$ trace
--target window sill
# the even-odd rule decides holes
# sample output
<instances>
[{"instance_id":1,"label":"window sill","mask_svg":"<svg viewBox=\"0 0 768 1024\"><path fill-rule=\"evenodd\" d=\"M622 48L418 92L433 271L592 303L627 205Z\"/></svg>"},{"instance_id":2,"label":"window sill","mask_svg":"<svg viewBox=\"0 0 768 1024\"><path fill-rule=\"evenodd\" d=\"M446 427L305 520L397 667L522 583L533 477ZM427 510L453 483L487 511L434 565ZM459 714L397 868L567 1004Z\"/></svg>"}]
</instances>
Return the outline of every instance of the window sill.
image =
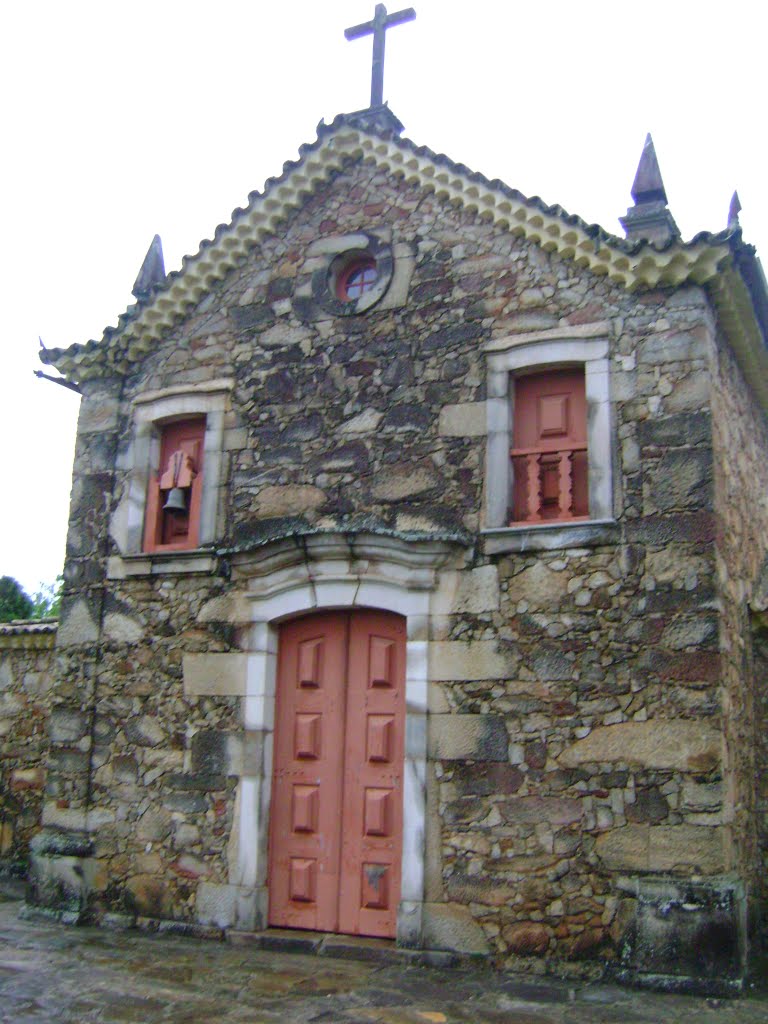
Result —
<instances>
[{"instance_id":1,"label":"window sill","mask_svg":"<svg viewBox=\"0 0 768 1024\"><path fill-rule=\"evenodd\" d=\"M599 520L549 523L532 526L503 527L483 530L481 534L485 553L490 555L511 552L522 552L545 550L557 550L567 548L592 547L617 543L620 538L620 525L612 519Z\"/></svg>"},{"instance_id":2,"label":"window sill","mask_svg":"<svg viewBox=\"0 0 768 1024\"><path fill-rule=\"evenodd\" d=\"M107 574L108 579L121 579L137 576L164 576L198 574L210 574L216 569L217 557L210 549L185 550L136 554L121 556L112 556L108 559Z\"/></svg>"}]
</instances>

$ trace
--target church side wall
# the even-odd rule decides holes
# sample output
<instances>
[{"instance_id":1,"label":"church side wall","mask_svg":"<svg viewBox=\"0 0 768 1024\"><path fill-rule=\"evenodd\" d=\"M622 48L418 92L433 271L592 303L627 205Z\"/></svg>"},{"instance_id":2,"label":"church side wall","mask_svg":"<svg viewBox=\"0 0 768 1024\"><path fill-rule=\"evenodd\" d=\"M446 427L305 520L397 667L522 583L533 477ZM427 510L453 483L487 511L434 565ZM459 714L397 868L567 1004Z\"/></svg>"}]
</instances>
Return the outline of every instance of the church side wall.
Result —
<instances>
[{"instance_id":1,"label":"church side wall","mask_svg":"<svg viewBox=\"0 0 768 1024\"><path fill-rule=\"evenodd\" d=\"M694 878L719 879L731 854L722 817L722 747L708 358L711 331L706 299L698 288L634 295L402 182L353 167L312 198L279 235L258 248L122 381L93 382L85 391L77 454L55 698L73 714L67 745L86 753L80 761L58 760L43 818L51 834L80 836L67 854L87 875L85 908L91 916L119 913L224 926L236 921L213 898L240 900L233 849L242 813L237 794L272 739L268 720L260 733L244 728L242 656L252 649L246 588L257 597L273 580L229 575L232 563L283 538L314 530L387 532L414 544L436 532L453 538L466 553L439 573L417 641L425 644L429 690L424 943L489 952L499 963L542 971L551 959L582 973L602 957L658 973L647 920ZM548 550L491 551L484 536L487 346L505 339L595 328L608 344L615 524L602 536ZM233 380L223 421L222 486L224 497L210 571L131 557L116 526L129 512L136 401L148 392L225 380ZM397 301L358 316L342 316L317 304L310 287L329 239L377 229L395 253ZM221 654L216 675L185 677L184 655ZM41 859L39 891L67 880L44 876L55 860L55 842Z\"/></svg>"},{"instance_id":2,"label":"church side wall","mask_svg":"<svg viewBox=\"0 0 768 1024\"><path fill-rule=\"evenodd\" d=\"M39 830L49 759L48 727L51 714L51 690L53 675L53 646L56 629L54 624L46 627L36 626L25 636L19 627L0 627L0 877L7 874L22 878L27 871L30 842Z\"/></svg>"},{"instance_id":3,"label":"church side wall","mask_svg":"<svg viewBox=\"0 0 768 1024\"><path fill-rule=\"evenodd\" d=\"M764 928L768 909L768 686L765 673L765 637L761 614L765 609L765 568L768 551L768 426L736 361L721 337L713 348L712 368L717 516L718 587L723 611L722 623L723 679L728 757L731 771L728 798L734 836L734 870L751 885L753 926L761 919Z\"/></svg>"}]
</instances>

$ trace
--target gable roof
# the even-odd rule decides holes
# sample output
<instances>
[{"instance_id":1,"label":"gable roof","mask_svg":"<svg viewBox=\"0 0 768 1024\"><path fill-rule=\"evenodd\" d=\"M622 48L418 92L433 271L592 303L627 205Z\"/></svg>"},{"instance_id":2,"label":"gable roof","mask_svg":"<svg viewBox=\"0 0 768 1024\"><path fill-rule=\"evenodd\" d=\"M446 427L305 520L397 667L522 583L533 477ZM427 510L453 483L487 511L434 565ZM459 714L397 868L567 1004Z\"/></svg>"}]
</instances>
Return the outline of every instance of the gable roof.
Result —
<instances>
[{"instance_id":1,"label":"gable roof","mask_svg":"<svg viewBox=\"0 0 768 1024\"><path fill-rule=\"evenodd\" d=\"M154 343L179 320L261 240L275 233L280 223L339 171L352 163L361 161L433 192L436 196L476 214L632 291L637 289L694 284L708 286L727 334L748 379L754 380L765 409L768 405L768 349L768 290L753 248L743 242L737 225L718 233L702 232L686 243L674 238L661 246L644 240L629 242L537 198L529 198L498 180L487 177L390 131L374 131L354 115L340 115L328 126L321 120L315 141L300 147L298 161L285 163L281 176L267 180L263 192L250 192L247 206L234 210L230 223L218 225L212 239L203 240L196 255L183 257L182 267L155 284L120 316L117 327L106 327L101 340L41 351L40 360L57 368L68 380L78 383L103 375L122 374L153 350Z\"/></svg>"}]
</instances>

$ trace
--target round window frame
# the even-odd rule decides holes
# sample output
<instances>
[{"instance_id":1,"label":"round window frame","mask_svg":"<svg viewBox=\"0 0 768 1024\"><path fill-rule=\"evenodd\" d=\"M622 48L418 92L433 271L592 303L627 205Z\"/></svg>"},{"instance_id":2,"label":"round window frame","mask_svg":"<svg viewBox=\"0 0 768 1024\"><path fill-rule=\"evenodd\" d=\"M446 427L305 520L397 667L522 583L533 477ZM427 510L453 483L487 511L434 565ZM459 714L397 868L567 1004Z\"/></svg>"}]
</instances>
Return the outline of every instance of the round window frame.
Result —
<instances>
[{"instance_id":1,"label":"round window frame","mask_svg":"<svg viewBox=\"0 0 768 1024\"><path fill-rule=\"evenodd\" d=\"M393 279L394 265L391 245L369 234L360 233L356 237L360 244L337 251L325 266L314 273L312 279L312 289L313 297L325 311L337 316L349 316L362 314L373 308L388 292ZM356 298L339 298L339 282L365 262L374 263L378 277L372 287Z\"/></svg>"}]
</instances>

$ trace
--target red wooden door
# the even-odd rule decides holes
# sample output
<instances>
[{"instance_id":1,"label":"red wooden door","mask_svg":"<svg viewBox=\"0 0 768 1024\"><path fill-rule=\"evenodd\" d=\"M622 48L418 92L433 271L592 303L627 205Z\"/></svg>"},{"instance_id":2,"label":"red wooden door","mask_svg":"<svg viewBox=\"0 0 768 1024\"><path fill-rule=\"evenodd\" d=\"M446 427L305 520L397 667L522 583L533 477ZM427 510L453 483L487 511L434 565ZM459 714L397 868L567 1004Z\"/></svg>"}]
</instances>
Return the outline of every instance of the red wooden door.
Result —
<instances>
[{"instance_id":1,"label":"red wooden door","mask_svg":"<svg viewBox=\"0 0 768 1024\"><path fill-rule=\"evenodd\" d=\"M560 369L516 379L515 387L512 460L515 480L513 499L512 522L558 521L584 517L588 514L587 448L587 421L584 371L580 369Z\"/></svg>"},{"instance_id":2,"label":"red wooden door","mask_svg":"<svg viewBox=\"0 0 768 1024\"><path fill-rule=\"evenodd\" d=\"M280 631L269 874L270 896L270 925L394 938L399 897L402 823L402 778L404 747L405 620L391 613L361 611L317 614L285 624Z\"/></svg>"}]
</instances>

